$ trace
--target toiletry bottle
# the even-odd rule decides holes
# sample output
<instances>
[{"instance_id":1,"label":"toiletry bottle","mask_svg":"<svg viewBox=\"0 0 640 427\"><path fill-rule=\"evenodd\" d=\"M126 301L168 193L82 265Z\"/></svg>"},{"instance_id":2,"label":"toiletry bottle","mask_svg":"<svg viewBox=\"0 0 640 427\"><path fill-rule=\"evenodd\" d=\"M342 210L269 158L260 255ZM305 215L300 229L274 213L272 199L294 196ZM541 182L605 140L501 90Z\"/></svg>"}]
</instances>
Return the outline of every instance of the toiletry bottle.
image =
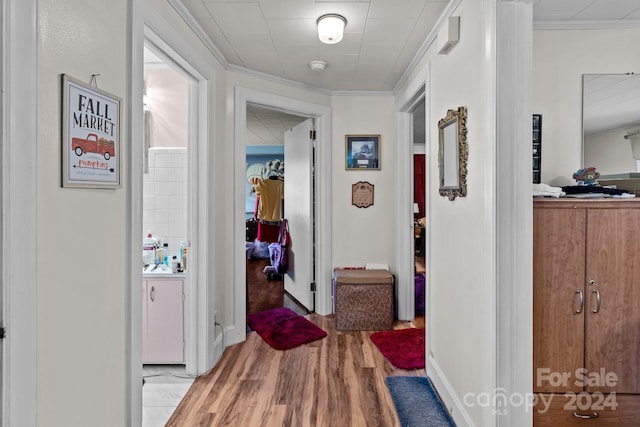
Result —
<instances>
[{"instance_id":1,"label":"toiletry bottle","mask_svg":"<svg viewBox=\"0 0 640 427\"><path fill-rule=\"evenodd\" d=\"M169 264L169 247L168 249L169 244L168 243L164 243L163 246L163 261L162 261L167 267L171 266Z\"/></svg>"},{"instance_id":2,"label":"toiletry bottle","mask_svg":"<svg viewBox=\"0 0 640 427\"><path fill-rule=\"evenodd\" d=\"M164 255L163 253L163 249L162 245L158 244L156 251L156 259L155 263L158 265L163 263L163 259Z\"/></svg>"},{"instance_id":3,"label":"toiletry bottle","mask_svg":"<svg viewBox=\"0 0 640 427\"><path fill-rule=\"evenodd\" d=\"M180 264L183 271L186 270L187 266L187 248L186 244L183 240L180 244Z\"/></svg>"},{"instance_id":4,"label":"toiletry bottle","mask_svg":"<svg viewBox=\"0 0 640 427\"><path fill-rule=\"evenodd\" d=\"M156 249L157 241L152 235L151 231L148 231L146 238L143 239L143 264L147 265L155 263L156 255L155 253Z\"/></svg>"},{"instance_id":5,"label":"toiletry bottle","mask_svg":"<svg viewBox=\"0 0 640 427\"><path fill-rule=\"evenodd\" d=\"M172 258L171 265L171 269L172 273L177 273L178 271L178 265L179 263L176 255L175 254Z\"/></svg>"}]
</instances>

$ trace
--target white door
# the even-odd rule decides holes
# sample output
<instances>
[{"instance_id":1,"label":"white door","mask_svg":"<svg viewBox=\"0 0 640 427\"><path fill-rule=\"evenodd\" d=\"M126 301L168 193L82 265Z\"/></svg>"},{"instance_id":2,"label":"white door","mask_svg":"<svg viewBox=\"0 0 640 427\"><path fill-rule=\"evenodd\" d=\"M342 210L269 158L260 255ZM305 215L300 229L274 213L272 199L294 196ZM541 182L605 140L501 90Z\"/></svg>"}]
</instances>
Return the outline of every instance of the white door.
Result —
<instances>
[{"instance_id":1,"label":"white door","mask_svg":"<svg viewBox=\"0 0 640 427\"><path fill-rule=\"evenodd\" d=\"M314 300L311 290L311 284L314 279L313 262L313 251L314 235L312 210L313 192L312 178L313 154L313 142L311 138L311 132L313 128L313 119L308 119L286 132L284 137L285 187L284 217L288 220L291 242L289 253L288 271L284 278L285 290L302 304L310 310L314 310Z\"/></svg>"}]
</instances>

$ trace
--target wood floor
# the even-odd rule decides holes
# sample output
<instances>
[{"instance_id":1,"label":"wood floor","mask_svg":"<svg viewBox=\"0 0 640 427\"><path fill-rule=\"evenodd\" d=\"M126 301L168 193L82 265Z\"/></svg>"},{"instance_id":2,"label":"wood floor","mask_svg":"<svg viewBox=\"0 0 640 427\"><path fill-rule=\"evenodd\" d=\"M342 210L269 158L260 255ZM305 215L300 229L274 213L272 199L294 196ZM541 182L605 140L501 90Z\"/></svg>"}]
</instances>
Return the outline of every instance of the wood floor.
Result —
<instances>
[{"instance_id":1,"label":"wood floor","mask_svg":"<svg viewBox=\"0 0 640 427\"><path fill-rule=\"evenodd\" d=\"M239 426L243 427L266 426L326 426L355 427L375 426L394 427L399 425L391 397L385 383L385 377L393 375L425 375L424 369L408 371L395 368L389 364L369 338L371 331L336 331L335 315L323 316L311 314L306 317L329 333L324 339L286 351L273 350L254 332L248 333L246 342L228 347L217 365L208 373L197 378L165 426ZM396 329L414 327L414 322L396 322Z\"/></svg>"}]
</instances>

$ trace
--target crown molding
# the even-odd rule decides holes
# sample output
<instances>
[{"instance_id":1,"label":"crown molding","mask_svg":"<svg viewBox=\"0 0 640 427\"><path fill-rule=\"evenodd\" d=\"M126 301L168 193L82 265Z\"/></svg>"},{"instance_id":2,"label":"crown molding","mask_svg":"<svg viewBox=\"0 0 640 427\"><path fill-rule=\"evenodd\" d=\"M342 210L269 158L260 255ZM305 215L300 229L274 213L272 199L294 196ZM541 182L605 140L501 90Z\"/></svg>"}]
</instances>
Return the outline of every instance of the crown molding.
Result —
<instances>
[{"instance_id":1,"label":"crown molding","mask_svg":"<svg viewBox=\"0 0 640 427\"><path fill-rule=\"evenodd\" d=\"M435 41L440 30L444 24L457 8L462 0L451 0L441 15L421 46L418 50L394 87L392 91L395 95L406 82L409 77L413 72L428 50Z\"/></svg>"},{"instance_id":2,"label":"crown molding","mask_svg":"<svg viewBox=\"0 0 640 427\"><path fill-rule=\"evenodd\" d=\"M533 30L591 30L614 29L640 29L640 20L634 19L625 19L621 20L597 20L599 21L589 20L561 21L555 21L533 20Z\"/></svg>"},{"instance_id":3,"label":"crown molding","mask_svg":"<svg viewBox=\"0 0 640 427\"><path fill-rule=\"evenodd\" d=\"M229 64L225 57L209 37L204 30L180 0L167 0L168 2L202 42L205 46L223 66L226 70Z\"/></svg>"}]
</instances>

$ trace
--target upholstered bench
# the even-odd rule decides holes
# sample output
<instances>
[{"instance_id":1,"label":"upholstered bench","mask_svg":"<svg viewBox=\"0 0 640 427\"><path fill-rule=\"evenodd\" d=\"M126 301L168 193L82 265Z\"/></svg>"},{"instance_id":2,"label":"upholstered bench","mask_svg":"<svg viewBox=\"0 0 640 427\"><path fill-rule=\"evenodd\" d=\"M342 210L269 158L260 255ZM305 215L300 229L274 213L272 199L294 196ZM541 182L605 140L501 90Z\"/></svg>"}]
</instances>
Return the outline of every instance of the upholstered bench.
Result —
<instances>
[{"instance_id":1,"label":"upholstered bench","mask_svg":"<svg viewBox=\"0 0 640 427\"><path fill-rule=\"evenodd\" d=\"M334 290L337 330L388 330L393 328L395 307L394 302L394 277L386 270L346 269L335 269L334 274Z\"/></svg>"}]
</instances>

